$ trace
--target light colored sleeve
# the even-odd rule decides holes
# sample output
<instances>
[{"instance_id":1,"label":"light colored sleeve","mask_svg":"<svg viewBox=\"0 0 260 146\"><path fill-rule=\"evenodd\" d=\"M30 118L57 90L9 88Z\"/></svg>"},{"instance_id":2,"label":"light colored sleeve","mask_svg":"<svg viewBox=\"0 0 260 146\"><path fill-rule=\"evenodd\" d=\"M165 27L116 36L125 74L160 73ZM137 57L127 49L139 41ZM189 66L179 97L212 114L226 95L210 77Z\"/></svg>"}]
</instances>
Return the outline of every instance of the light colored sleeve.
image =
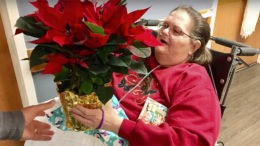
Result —
<instances>
[{"instance_id":1,"label":"light colored sleeve","mask_svg":"<svg viewBox=\"0 0 260 146\"><path fill-rule=\"evenodd\" d=\"M21 137L22 136L25 124L23 113L20 111L2 112L0 110L0 140L8 140L6 139L13 140L19 140Z\"/></svg>"}]
</instances>

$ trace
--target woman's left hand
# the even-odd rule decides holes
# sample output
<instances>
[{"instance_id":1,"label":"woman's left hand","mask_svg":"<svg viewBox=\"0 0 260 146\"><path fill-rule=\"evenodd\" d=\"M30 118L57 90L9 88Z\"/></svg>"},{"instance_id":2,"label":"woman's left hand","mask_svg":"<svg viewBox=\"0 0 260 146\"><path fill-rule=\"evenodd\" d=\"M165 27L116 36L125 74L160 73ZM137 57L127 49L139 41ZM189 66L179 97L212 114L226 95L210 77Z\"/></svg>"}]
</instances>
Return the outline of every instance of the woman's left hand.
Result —
<instances>
[{"instance_id":1,"label":"woman's left hand","mask_svg":"<svg viewBox=\"0 0 260 146\"><path fill-rule=\"evenodd\" d=\"M102 113L101 109L88 109L78 105L72 108L71 109L72 116L83 124L90 127L97 128L102 120ZM123 121L123 119L117 115L116 111L112 108L111 104L111 100L107 102L103 108L104 112L103 123L100 128L101 129L102 129L114 132L114 133L118 134L119 129Z\"/></svg>"}]
</instances>

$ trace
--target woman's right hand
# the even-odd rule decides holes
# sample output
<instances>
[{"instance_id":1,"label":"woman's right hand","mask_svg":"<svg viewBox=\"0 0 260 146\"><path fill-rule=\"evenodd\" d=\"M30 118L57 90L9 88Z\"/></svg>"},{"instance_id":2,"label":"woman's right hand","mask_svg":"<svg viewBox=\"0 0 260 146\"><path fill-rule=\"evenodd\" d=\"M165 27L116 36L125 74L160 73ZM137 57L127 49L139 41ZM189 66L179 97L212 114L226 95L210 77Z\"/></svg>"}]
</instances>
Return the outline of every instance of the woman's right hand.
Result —
<instances>
[{"instance_id":1,"label":"woman's right hand","mask_svg":"<svg viewBox=\"0 0 260 146\"><path fill-rule=\"evenodd\" d=\"M78 106L71 108L72 116L83 124L90 127L97 128L102 120L102 113L101 109L88 109L82 106L79 106L78 104ZM123 118L119 117L116 112L112 107L111 102L111 100L107 102L103 108L104 114L102 127L101 125L100 129L111 131L117 134L123 121Z\"/></svg>"}]
</instances>

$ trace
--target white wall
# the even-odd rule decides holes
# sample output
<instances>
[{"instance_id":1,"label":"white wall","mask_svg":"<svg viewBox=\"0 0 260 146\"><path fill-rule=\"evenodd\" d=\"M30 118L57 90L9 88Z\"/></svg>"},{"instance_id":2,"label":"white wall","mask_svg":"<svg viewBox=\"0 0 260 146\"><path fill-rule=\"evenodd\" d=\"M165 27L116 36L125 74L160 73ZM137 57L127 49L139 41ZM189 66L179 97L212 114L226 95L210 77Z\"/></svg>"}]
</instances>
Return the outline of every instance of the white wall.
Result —
<instances>
[{"instance_id":1,"label":"white wall","mask_svg":"<svg viewBox=\"0 0 260 146\"><path fill-rule=\"evenodd\" d=\"M161 19L166 18L171 10L180 5L189 5L196 9L197 10L202 10L211 8L214 0L128 0L128 5L127 5L129 12L138 9L142 9L148 7L152 7L144 14L143 18L150 19Z\"/></svg>"}]
</instances>

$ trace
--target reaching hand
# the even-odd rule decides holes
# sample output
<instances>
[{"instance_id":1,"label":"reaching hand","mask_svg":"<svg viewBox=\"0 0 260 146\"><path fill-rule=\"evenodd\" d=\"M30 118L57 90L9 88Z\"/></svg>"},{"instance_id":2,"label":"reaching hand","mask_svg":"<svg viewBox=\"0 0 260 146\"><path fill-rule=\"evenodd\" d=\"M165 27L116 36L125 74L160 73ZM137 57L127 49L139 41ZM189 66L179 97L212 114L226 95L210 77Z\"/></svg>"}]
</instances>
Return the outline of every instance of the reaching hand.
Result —
<instances>
[{"instance_id":1,"label":"reaching hand","mask_svg":"<svg viewBox=\"0 0 260 146\"><path fill-rule=\"evenodd\" d=\"M124 119L120 118L112 107L111 104L111 99L110 101L106 103L107 104L103 107L104 115L103 117L102 114L102 110L100 109L89 109L85 108L82 106L78 106L71 108L72 116L83 124L91 127L96 128L100 126L101 129L107 130L111 131L115 133L118 133L120 127L123 120ZM103 122L102 120L103 118ZM101 125L100 124L101 121Z\"/></svg>"},{"instance_id":2,"label":"reaching hand","mask_svg":"<svg viewBox=\"0 0 260 146\"><path fill-rule=\"evenodd\" d=\"M55 133L49 129L52 127L48 124L33 119L38 116L43 116L45 115L44 110L51 108L53 105L54 107L55 102L54 100L50 101L50 102L38 105L30 106L25 108L21 110L24 116L25 122L25 126L23 134L21 139L19 140L51 140L51 136Z\"/></svg>"}]
</instances>

